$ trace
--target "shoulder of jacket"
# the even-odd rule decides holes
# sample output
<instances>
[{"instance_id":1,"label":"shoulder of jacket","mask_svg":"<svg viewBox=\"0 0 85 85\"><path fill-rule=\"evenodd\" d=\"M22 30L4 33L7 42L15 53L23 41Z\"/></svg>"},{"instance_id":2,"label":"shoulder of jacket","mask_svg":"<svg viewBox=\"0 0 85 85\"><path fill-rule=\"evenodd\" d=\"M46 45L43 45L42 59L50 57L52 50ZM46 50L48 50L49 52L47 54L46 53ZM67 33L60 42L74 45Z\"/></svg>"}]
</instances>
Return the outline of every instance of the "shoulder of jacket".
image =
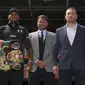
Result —
<instances>
[{"instance_id":1,"label":"shoulder of jacket","mask_svg":"<svg viewBox=\"0 0 85 85\"><path fill-rule=\"evenodd\" d=\"M65 24L64 26L57 28L56 31L58 31L63 30L66 26Z\"/></svg>"},{"instance_id":2,"label":"shoulder of jacket","mask_svg":"<svg viewBox=\"0 0 85 85\"><path fill-rule=\"evenodd\" d=\"M54 36L55 36L55 33L53 32L47 31L48 33Z\"/></svg>"},{"instance_id":3,"label":"shoulder of jacket","mask_svg":"<svg viewBox=\"0 0 85 85\"><path fill-rule=\"evenodd\" d=\"M33 35L38 31L33 32L29 33L29 36Z\"/></svg>"}]
</instances>

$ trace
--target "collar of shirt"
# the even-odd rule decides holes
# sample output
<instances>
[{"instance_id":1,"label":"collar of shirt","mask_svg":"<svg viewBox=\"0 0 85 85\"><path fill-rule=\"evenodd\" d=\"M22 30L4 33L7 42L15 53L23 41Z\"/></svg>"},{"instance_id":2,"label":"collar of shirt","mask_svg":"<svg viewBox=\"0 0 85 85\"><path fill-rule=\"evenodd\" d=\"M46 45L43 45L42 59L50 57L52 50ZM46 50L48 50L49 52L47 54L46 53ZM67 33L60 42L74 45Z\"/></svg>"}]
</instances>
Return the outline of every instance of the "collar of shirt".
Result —
<instances>
[{"instance_id":1,"label":"collar of shirt","mask_svg":"<svg viewBox=\"0 0 85 85\"><path fill-rule=\"evenodd\" d=\"M44 41L46 37L46 30L39 30L38 28L38 33L40 38L41 36L41 32L43 32L43 35L44 39L43 37Z\"/></svg>"},{"instance_id":2,"label":"collar of shirt","mask_svg":"<svg viewBox=\"0 0 85 85\"><path fill-rule=\"evenodd\" d=\"M67 28L68 28L76 30L77 28L78 23L77 22L74 26L70 27L69 28L67 24L66 23Z\"/></svg>"},{"instance_id":3,"label":"collar of shirt","mask_svg":"<svg viewBox=\"0 0 85 85\"><path fill-rule=\"evenodd\" d=\"M67 36L69 40L71 45L72 45L75 37L77 28L77 24L76 24L72 27L67 27Z\"/></svg>"}]
</instances>

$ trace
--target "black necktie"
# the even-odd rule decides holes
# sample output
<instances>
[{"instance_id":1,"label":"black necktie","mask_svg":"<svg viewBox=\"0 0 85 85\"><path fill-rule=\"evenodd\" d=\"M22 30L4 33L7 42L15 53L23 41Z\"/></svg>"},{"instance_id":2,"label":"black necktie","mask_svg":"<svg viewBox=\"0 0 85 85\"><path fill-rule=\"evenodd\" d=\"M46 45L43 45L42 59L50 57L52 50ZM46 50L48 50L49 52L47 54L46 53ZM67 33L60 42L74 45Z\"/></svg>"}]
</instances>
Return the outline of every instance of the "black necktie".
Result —
<instances>
[{"instance_id":1,"label":"black necktie","mask_svg":"<svg viewBox=\"0 0 85 85\"><path fill-rule=\"evenodd\" d=\"M41 32L41 39L43 42L43 32Z\"/></svg>"},{"instance_id":2,"label":"black necktie","mask_svg":"<svg viewBox=\"0 0 85 85\"><path fill-rule=\"evenodd\" d=\"M39 60L43 61L44 48L45 44L44 46L43 35L44 37L42 30L41 32L41 36L39 40Z\"/></svg>"}]
</instances>

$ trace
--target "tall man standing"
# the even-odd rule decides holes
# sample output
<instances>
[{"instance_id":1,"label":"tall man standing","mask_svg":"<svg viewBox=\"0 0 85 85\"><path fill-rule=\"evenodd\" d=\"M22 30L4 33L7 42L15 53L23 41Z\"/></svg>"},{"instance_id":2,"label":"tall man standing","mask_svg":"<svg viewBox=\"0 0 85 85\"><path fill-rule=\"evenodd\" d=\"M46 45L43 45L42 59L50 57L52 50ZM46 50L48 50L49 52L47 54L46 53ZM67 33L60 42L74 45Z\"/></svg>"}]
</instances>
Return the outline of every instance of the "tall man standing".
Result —
<instances>
[{"instance_id":1,"label":"tall man standing","mask_svg":"<svg viewBox=\"0 0 85 85\"><path fill-rule=\"evenodd\" d=\"M10 41L10 45L9 49L10 48L6 56L6 58L7 62L10 67L10 70L6 71L3 71L2 78L3 85L8 85L9 81L11 84L12 85L22 85L23 81L23 71L24 67L23 69L24 62L23 55L24 49L25 47L28 51L29 46L29 42L28 33L26 29L24 27L20 26L18 21L20 17L19 18L19 13L18 9L17 9L14 7L9 10L8 20L9 20L7 25L1 26L0 29L0 39L6 41Z\"/></svg>"},{"instance_id":2,"label":"tall man standing","mask_svg":"<svg viewBox=\"0 0 85 85\"><path fill-rule=\"evenodd\" d=\"M31 85L40 85L40 80L42 80L44 85L54 85L54 76L52 72L52 68L54 60L52 60L52 51L55 40L55 34L46 30L46 29L48 25L48 18L44 15L40 15L37 19L37 24L38 30L35 32L29 33L30 42L31 42L33 53L33 60L31 61L33 65L32 67L33 67L31 72L29 74L29 79L28 84Z\"/></svg>"},{"instance_id":3,"label":"tall man standing","mask_svg":"<svg viewBox=\"0 0 85 85\"><path fill-rule=\"evenodd\" d=\"M71 85L72 83L72 79L74 75L75 83L75 85L85 85L85 65L84 67L85 63L85 27L78 24L77 21L76 22L78 16L77 13L76 9L73 7L71 7L66 10L65 18L67 22L65 26L61 27L60 28L56 30L56 42L54 46L53 53L53 55L55 62L53 69L53 73L57 75L58 75L58 67L59 69L59 75L60 85ZM59 53L60 55L59 65L57 67L56 64L57 63L56 59L58 55Z\"/></svg>"}]
</instances>

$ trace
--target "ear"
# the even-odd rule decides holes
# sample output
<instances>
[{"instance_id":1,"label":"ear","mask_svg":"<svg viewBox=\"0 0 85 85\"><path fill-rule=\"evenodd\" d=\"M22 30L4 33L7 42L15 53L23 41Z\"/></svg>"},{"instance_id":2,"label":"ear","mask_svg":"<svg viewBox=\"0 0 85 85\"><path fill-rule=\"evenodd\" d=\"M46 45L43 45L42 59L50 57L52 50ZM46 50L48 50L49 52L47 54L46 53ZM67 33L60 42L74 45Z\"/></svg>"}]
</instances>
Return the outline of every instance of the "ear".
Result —
<instances>
[{"instance_id":1,"label":"ear","mask_svg":"<svg viewBox=\"0 0 85 85\"><path fill-rule=\"evenodd\" d=\"M76 20L77 20L78 16L77 14L76 16Z\"/></svg>"},{"instance_id":2,"label":"ear","mask_svg":"<svg viewBox=\"0 0 85 85\"><path fill-rule=\"evenodd\" d=\"M66 21L66 14L64 17Z\"/></svg>"},{"instance_id":3,"label":"ear","mask_svg":"<svg viewBox=\"0 0 85 85\"><path fill-rule=\"evenodd\" d=\"M9 20L11 15L8 15L8 20Z\"/></svg>"},{"instance_id":4,"label":"ear","mask_svg":"<svg viewBox=\"0 0 85 85\"><path fill-rule=\"evenodd\" d=\"M48 23L47 21L47 25L48 27Z\"/></svg>"},{"instance_id":5,"label":"ear","mask_svg":"<svg viewBox=\"0 0 85 85\"><path fill-rule=\"evenodd\" d=\"M19 21L20 17L20 16L18 15L17 17Z\"/></svg>"}]
</instances>

